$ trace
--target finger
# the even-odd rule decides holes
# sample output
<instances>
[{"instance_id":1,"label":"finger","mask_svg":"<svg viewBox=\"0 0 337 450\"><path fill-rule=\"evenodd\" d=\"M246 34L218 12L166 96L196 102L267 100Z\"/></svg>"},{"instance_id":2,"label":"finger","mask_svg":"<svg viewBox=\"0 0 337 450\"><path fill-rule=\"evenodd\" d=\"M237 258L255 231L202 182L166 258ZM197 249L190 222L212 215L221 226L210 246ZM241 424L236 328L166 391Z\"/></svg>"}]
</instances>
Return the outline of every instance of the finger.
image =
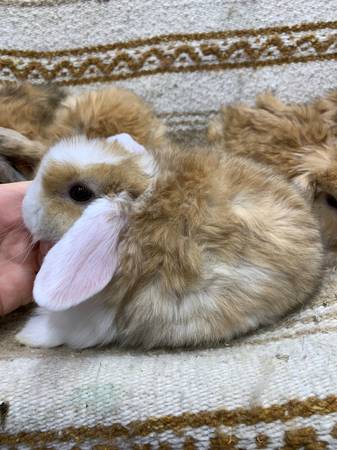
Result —
<instances>
[{"instance_id":1,"label":"finger","mask_svg":"<svg viewBox=\"0 0 337 450\"><path fill-rule=\"evenodd\" d=\"M15 272L15 274L11 274L7 277L8 279L8 283L4 283L0 281L0 315L5 315L13 311L21 306L28 304L32 301L32 292L34 277L32 273L23 269L18 268Z\"/></svg>"},{"instance_id":2,"label":"finger","mask_svg":"<svg viewBox=\"0 0 337 450\"><path fill-rule=\"evenodd\" d=\"M12 312L20 307L28 304L32 302L32 298L27 298L19 300L15 299L15 298L9 301L7 300L9 299L2 299L0 296L0 317L2 317Z\"/></svg>"},{"instance_id":3,"label":"finger","mask_svg":"<svg viewBox=\"0 0 337 450\"><path fill-rule=\"evenodd\" d=\"M23 224L22 215L22 204L24 196L29 185L29 182L21 182L17 183L13 183L5 184L0 185L0 210L4 212L0 216L0 228L11 226L15 224Z\"/></svg>"},{"instance_id":4,"label":"finger","mask_svg":"<svg viewBox=\"0 0 337 450\"><path fill-rule=\"evenodd\" d=\"M24 182L7 183L1 184L0 189L0 193L1 191L6 192L16 192L22 194L23 196L31 183L30 181L22 181Z\"/></svg>"}]
</instances>

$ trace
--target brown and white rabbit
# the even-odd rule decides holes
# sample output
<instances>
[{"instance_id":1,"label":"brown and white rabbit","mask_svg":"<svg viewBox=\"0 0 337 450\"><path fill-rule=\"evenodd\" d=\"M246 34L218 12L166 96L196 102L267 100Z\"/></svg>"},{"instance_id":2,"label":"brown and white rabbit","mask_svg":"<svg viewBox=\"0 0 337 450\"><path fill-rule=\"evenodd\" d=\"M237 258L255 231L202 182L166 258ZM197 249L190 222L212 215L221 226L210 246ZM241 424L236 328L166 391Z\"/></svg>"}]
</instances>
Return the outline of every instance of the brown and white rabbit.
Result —
<instances>
[{"instance_id":1,"label":"brown and white rabbit","mask_svg":"<svg viewBox=\"0 0 337 450\"><path fill-rule=\"evenodd\" d=\"M36 176L25 198L23 208L24 221L36 240L47 240L55 242L45 259L35 281L34 298L41 307L17 336L19 342L32 346L52 347L64 344L77 349L110 343L147 348L162 346L171 347L217 343L273 322L295 307L301 305L312 296L321 282L322 250L319 228L305 200L289 182L269 169L247 159L223 155L210 149L175 151L172 147L160 161L125 134L107 140L88 140L84 137L64 140L52 147L44 157Z\"/></svg>"},{"instance_id":2,"label":"brown and white rabbit","mask_svg":"<svg viewBox=\"0 0 337 450\"><path fill-rule=\"evenodd\" d=\"M223 149L232 154L252 158L257 161L271 165L278 171L288 178L298 182L307 198L312 204L320 220L323 239L328 249L337 249L337 123L336 119L337 107L337 92L307 104L285 104L270 93L259 96L254 107L241 104L224 106L210 123L208 130L208 136L210 143L221 142Z\"/></svg>"},{"instance_id":3,"label":"brown and white rabbit","mask_svg":"<svg viewBox=\"0 0 337 450\"><path fill-rule=\"evenodd\" d=\"M59 139L79 134L83 134L90 138L105 137L120 133L127 133L134 137L139 143L152 147L157 147L162 140L166 130L163 125L143 99L128 90L117 88L109 88L85 92L76 95L52 85L48 86L39 86L28 83L19 84L3 83L0 88L0 182L7 182L33 178L36 169L44 153Z\"/></svg>"}]
</instances>

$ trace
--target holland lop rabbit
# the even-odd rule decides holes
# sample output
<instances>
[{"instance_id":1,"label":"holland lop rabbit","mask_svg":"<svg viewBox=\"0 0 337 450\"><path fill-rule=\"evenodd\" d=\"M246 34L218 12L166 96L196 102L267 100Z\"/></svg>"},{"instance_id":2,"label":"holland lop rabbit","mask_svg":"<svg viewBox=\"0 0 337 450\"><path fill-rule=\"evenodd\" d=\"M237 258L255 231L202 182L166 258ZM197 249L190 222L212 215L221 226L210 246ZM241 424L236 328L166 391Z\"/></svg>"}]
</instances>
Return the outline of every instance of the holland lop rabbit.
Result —
<instances>
[{"instance_id":1,"label":"holland lop rabbit","mask_svg":"<svg viewBox=\"0 0 337 450\"><path fill-rule=\"evenodd\" d=\"M128 90L115 87L88 91L77 94L53 85L45 86L33 85L29 83L0 83L0 183L33 178L37 167L42 157L49 147L61 139L81 133L90 138L106 138L117 133L127 133L140 143L147 146L156 147L164 139L165 127L155 115L150 106L139 96Z\"/></svg>"},{"instance_id":2,"label":"holland lop rabbit","mask_svg":"<svg viewBox=\"0 0 337 450\"><path fill-rule=\"evenodd\" d=\"M337 90L324 97L306 104L286 104L276 97L269 93L259 96L254 107L242 104L232 105L222 107L216 117L209 122L208 135L210 143L221 142L223 149L227 152L238 156L249 157L259 162L270 165L289 179L293 180L298 183L319 218L324 244L327 249L337 251L337 128L336 124L337 100Z\"/></svg>"},{"instance_id":3,"label":"holland lop rabbit","mask_svg":"<svg viewBox=\"0 0 337 450\"><path fill-rule=\"evenodd\" d=\"M34 297L40 307L17 336L19 342L32 346L53 347L65 344L76 349L111 343L148 348L163 346L171 347L218 343L273 322L295 307L301 305L312 296L320 284L322 261L322 246L318 224L302 195L281 176L251 160L219 153L210 148L179 151L170 146L160 160L127 135L119 135L106 140L90 140L80 137L63 140L51 148L44 157L24 200L23 213L25 222L35 239L52 241L54 245L46 256L35 282Z\"/></svg>"}]
</instances>

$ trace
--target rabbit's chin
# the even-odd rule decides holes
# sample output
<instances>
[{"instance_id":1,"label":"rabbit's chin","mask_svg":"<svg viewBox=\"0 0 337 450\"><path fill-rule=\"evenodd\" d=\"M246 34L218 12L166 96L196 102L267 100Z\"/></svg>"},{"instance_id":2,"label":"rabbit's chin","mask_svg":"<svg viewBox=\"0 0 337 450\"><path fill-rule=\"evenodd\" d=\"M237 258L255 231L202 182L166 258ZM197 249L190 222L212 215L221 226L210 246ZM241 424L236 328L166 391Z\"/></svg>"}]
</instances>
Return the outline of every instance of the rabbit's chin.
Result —
<instances>
[{"instance_id":1,"label":"rabbit's chin","mask_svg":"<svg viewBox=\"0 0 337 450\"><path fill-rule=\"evenodd\" d=\"M101 345L105 345L114 341L116 337L116 328L114 324L115 318L115 312L111 307L95 301L88 300L88 301L80 305L64 311L52 311L42 308L37 308L33 316L16 336L16 340L22 344L31 347L39 347L50 348L60 346L64 344L74 349L81 349Z\"/></svg>"}]
</instances>

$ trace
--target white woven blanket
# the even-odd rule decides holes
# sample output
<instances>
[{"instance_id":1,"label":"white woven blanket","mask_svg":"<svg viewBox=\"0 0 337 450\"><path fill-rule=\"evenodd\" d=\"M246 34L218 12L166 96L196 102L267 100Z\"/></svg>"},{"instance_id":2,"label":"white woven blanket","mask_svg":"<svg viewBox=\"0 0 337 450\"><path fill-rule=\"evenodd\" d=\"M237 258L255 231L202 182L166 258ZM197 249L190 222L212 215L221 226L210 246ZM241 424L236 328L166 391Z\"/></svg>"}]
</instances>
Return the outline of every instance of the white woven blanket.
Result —
<instances>
[{"instance_id":1,"label":"white woven blanket","mask_svg":"<svg viewBox=\"0 0 337 450\"><path fill-rule=\"evenodd\" d=\"M26 313L14 314L0 321L0 449L54 448L59 449L295 449L337 449L337 276L333 268L326 275L322 292L310 305L269 330L263 330L226 346L196 351L135 353L110 349L73 353L64 349L44 351L21 348L12 339ZM175 131L200 131L221 103L237 100L250 101L264 89L271 88L284 99L302 101L324 93L328 89L337 87L337 0L226 0L142 0L128 1L24 0L20 1L0 0L0 80L27 79L36 82L50 81L80 89L88 89L113 82L132 89L152 102L158 112Z\"/></svg>"}]
</instances>

